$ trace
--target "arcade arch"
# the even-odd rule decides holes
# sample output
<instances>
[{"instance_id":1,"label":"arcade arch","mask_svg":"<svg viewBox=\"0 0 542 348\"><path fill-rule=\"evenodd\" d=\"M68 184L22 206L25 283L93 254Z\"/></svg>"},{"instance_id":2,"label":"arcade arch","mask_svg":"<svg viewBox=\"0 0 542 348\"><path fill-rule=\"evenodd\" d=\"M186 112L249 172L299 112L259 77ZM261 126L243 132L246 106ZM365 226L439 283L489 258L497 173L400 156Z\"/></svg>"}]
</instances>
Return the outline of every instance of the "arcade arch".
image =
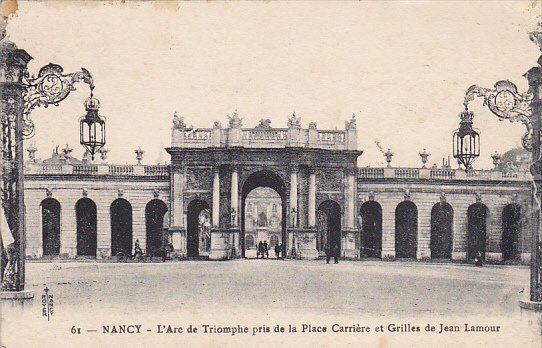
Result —
<instances>
[{"instance_id":1,"label":"arcade arch","mask_svg":"<svg viewBox=\"0 0 542 348\"><path fill-rule=\"evenodd\" d=\"M482 203L476 203L469 206L467 213L467 218L468 222L467 233L467 260L473 260L477 255L479 251L483 259L485 259L486 245L486 223L488 212L488 208Z\"/></svg>"},{"instance_id":2,"label":"arcade arch","mask_svg":"<svg viewBox=\"0 0 542 348\"><path fill-rule=\"evenodd\" d=\"M360 212L362 222L360 239L361 248L360 252L363 257L374 257L381 258L382 242L382 207L377 201L367 201L361 205Z\"/></svg>"},{"instance_id":3,"label":"arcade arch","mask_svg":"<svg viewBox=\"0 0 542 348\"><path fill-rule=\"evenodd\" d=\"M153 199L147 203L145 210L146 232L146 249L148 254L153 254L158 252L162 248L164 235L163 233L164 217L168 209L166 204L162 201L158 199Z\"/></svg>"},{"instance_id":4,"label":"arcade arch","mask_svg":"<svg viewBox=\"0 0 542 348\"><path fill-rule=\"evenodd\" d=\"M42 222L42 240L43 254L44 256L55 255L59 255L60 251L61 211L61 205L55 198L46 198L41 202Z\"/></svg>"},{"instance_id":5,"label":"arcade arch","mask_svg":"<svg viewBox=\"0 0 542 348\"><path fill-rule=\"evenodd\" d=\"M194 199L188 204L187 211L187 257L200 257L200 251L208 253L210 250L211 237L210 210L209 204L205 201L200 199Z\"/></svg>"},{"instance_id":6,"label":"arcade arch","mask_svg":"<svg viewBox=\"0 0 542 348\"><path fill-rule=\"evenodd\" d=\"M453 237L453 208L448 202L439 202L432 207L431 214L431 238L430 243L431 257L435 259L451 259L452 255Z\"/></svg>"},{"instance_id":7,"label":"arcade arch","mask_svg":"<svg viewBox=\"0 0 542 348\"><path fill-rule=\"evenodd\" d=\"M241 246L241 257L247 257L246 248L252 242L246 240L248 223L247 222L248 215L246 209L247 199L251 193L259 188L268 188L273 190L279 196L281 204L277 204L277 210L280 209L282 213L280 224L281 231L278 243L283 245L285 251L287 250L286 243L287 243L286 226L287 218L286 185L283 179L275 172L268 170L260 170L250 174L242 185L241 206L241 225L239 246ZM251 203L251 216L256 216L257 220L261 212L255 212L256 205ZM258 243L257 238L252 237L254 245ZM257 221L256 225L259 226L263 220L263 214L261 221ZM269 214L265 211L266 221Z\"/></svg>"},{"instance_id":8,"label":"arcade arch","mask_svg":"<svg viewBox=\"0 0 542 348\"><path fill-rule=\"evenodd\" d=\"M504 207L502 214L502 226L503 230L502 235L502 252L504 261L519 261L520 257L519 238L521 230L521 207L515 202Z\"/></svg>"},{"instance_id":9,"label":"arcade arch","mask_svg":"<svg viewBox=\"0 0 542 348\"><path fill-rule=\"evenodd\" d=\"M132 206L126 199L118 198L112 202L110 207L111 227L111 255L114 256L120 251L124 252L131 255L132 251L133 225L132 227Z\"/></svg>"},{"instance_id":10,"label":"arcade arch","mask_svg":"<svg viewBox=\"0 0 542 348\"><path fill-rule=\"evenodd\" d=\"M418 211L416 205L411 201L406 200L398 204L395 211L395 250L397 258L416 258L417 246L418 222Z\"/></svg>"},{"instance_id":11,"label":"arcade arch","mask_svg":"<svg viewBox=\"0 0 542 348\"><path fill-rule=\"evenodd\" d=\"M76 206L77 254L79 256L96 256L97 246L97 207L93 200L85 197L77 201Z\"/></svg>"},{"instance_id":12,"label":"arcade arch","mask_svg":"<svg viewBox=\"0 0 542 348\"><path fill-rule=\"evenodd\" d=\"M318 235L320 248L322 248L325 252L325 248L333 249L336 245L340 249L342 248L341 241L341 209L339 204L333 200L326 200L321 203L317 209L318 223Z\"/></svg>"}]
</instances>

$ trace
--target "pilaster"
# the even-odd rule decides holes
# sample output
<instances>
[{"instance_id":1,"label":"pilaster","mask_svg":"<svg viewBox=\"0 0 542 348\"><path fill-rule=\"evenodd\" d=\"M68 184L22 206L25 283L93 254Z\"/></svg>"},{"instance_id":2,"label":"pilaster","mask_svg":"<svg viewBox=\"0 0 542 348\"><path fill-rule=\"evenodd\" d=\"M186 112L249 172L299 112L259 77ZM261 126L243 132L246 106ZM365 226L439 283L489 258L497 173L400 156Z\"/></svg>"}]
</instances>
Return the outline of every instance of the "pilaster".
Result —
<instances>
[{"instance_id":1,"label":"pilaster","mask_svg":"<svg viewBox=\"0 0 542 348\"><path fill-rule=\"evenodd\" d=\"M227 232L218 228L213 228L211 231L211 250L209 256L209 260L225 260L229 259L231 254L230 233Z\"/></svg>"}]
</instances>

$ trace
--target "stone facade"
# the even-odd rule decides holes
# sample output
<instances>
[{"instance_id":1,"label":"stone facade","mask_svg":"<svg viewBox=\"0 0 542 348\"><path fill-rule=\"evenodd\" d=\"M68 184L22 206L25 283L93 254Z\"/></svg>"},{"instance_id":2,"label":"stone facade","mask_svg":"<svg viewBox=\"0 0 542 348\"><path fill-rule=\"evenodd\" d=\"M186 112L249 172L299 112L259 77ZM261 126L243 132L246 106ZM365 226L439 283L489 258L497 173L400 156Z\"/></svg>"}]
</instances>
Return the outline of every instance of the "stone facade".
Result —
<instances>
[{"instance_id":1,"label":"stone facade","mask_svg":"<svg viewBox=\"0 0 542 348\"><path fill-rule=\"evenodd\" d=\"M68 152L56 160L27 161L25 187L27 218L27 257L110 257L120 249L131 249L137 239L142 248L152 250L170 241L179 257L208 257L213 260L250 256L246 247L271 238L284 245L287 257L313 259L323 255L325 249L337 244L344 258L378 257L384 259L402 258L466 260L474 252L482 252L486 260L524 262L529 260L531 197L531 185L529 174L507 170L473 171L467 173L444 166L440 168L357 168L357 160L362 152L357 150L355 118L346 123L344 130L320 131L313 122L304 130L295 114L289 119L287 128L271 128L267 121L254 128L242 128L242 119L234 113L226 129L216 122L212 129L188 129L182 119L175 115L172 129L171 166L114 165L73 160ZM87 207L95 205L95 215L78 213L77 206L83 197ZM206 214L206 227L211 240L202 239L202 212ZM264 194L253 196L256 188L264 188ZM85 243L90 243L95 252L81 247ZM265 224L257 215L265 209ZM124 208L116 211L119 198ZM57 240L50 233L59 234Z\"/></svg>"}]
</instances>

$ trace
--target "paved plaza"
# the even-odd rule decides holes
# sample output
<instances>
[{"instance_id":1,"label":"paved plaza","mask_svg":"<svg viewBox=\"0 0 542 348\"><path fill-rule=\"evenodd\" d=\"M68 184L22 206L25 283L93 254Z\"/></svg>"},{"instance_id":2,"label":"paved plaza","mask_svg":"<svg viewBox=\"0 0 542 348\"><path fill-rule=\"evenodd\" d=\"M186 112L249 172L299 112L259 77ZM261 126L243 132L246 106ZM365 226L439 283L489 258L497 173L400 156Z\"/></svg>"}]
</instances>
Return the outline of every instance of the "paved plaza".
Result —
<instances>
[{"instance_id":1,"label":"paved plaza","mask_svg":"<svg viewBox=\"0 0 542 348\"><path fill-rule=\"evenodd\" d=\"M342 325L366 324L371 327L408 324L424 326L429 323L434 324L439 332L439 323L458 323L463 331L466 323L501 326L499 334L485 334L489 343L505 344L503 339L516 337L512 333L517 330L520 339L541 337L536 316L520 311L516 301L527 296L529 275L528 267L487 265L481 268L466 264L368 261L362 262L343 261L338 264L327 264L323 261L266 260L238 260L226 262L192 261L157 263L41 262L27 263L27 288L35 291L35 301L22 309L2 304L8 325L16 325L19 315L34 323L33 328L48 333L66 334L73 326L99 330L95 334L84 332L80 337L70 336L83 346L103 340L103 346L110 346L102 331L105 324L119 325L139 323L153 331L136 338L132 335L112 338L120 340L133 340L137 343L160 341L178 343L179 336L156 333L158 324L186 326L191 325L234 325L257 326L296 325L299 329L304 324L327 326L329 331L334 323ZM362 337L358 334L320 333L277 334L269 333L253 334L251 330L246 336L256 347L272 341L314 343L324 345L340 338L347 345L367 340L395 346L405 343L410 346L426 346L430 339L451 343L462 342L468 346L469 336L462 332L455 335L434 333L432 337L406 333L386 334L369 333ZM223 346L235 345L241 335L217 335L201 335L194 343ZM45 285L54 297L54 313L49 322L41 316L41 298ZM475 336L479 343L484 337Z\"/></svg>"}]
</instances>

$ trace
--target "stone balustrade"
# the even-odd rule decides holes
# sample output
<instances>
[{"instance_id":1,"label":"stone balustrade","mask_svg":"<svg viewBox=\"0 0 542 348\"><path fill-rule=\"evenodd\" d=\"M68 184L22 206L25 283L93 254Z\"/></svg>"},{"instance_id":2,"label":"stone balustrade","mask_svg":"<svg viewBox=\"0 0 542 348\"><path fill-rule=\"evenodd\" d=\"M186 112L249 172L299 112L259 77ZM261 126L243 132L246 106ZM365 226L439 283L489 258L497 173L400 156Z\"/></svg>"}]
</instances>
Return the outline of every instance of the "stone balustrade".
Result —
<instances>
[{"instance_id":1,"label":"stone balustrade","mask_svg":"<svg viewBox=\"0 0 542 348\"><path fill-rule=\"evenodd\" d=\"M399 167L395 168L391 167L381 168L364 167L366 168L358 168L358 177L366 179L420 179L443 180L469 180L473 181L478 180L490 181L492 180L515 181L527 181L531 180L531 175L527 172L504 172L496 170L473 170L466 172L462 169L428 168L403 168Z\"/></svg>"},{"instance_id":2,"label":"stone balustrade","mask_svg":"<svg viewBox=\"0 0 542 348\"><path fill-rule=\"evenodd\" d=\"M461 169L430 168L374 167L362 167L358 169L358 177L364 179L393 179L468 180L473 181L477 180L488 181L496 180L511 181L528 181L532 179L529 172L505 172L494 170L474 170L467 172ZM139 176L170 177L169 165L131 165L97 164L92 163L84 164L49 164L26 162L25 174L30 175L68 175L91 176L101 176L105 175L116 176ZM260 133L247 133L246 140L256 142L259 138L263 138L274 137L277 141L282 140L286 132L283 128L282 133L275 133L274 135L264 134L266 131L257 131Z\"/></svg>"},{"instance_id":3,"label":"stone balustrade","mask_svg":"<svg viewBox=\"0 0 542 348\"><path fill-rule=\"evenodd\" d=\"M27 162L25 165L25 175L63 175L86 176L141 176L164 177L169 177L169 165L127 165L97 164L92 163L84 164L51 164Z\"/></svg>"},{"instance_id":4,"label":"stone balustrade","mask_svg":"<svg viewBox=\"0 0 542 348\"><path fill-rule=\"evenodd\" d=\"M292 147L313 148L335 150L357 150L357 133L355 129L337 130L319 130L313 127L307 129L291 127L287 128L222 128L217 126L213 128L182 129L172 128L172 147L177 148L237 147L256 148L277 148Z\"/></svg>"}]
</instances>

